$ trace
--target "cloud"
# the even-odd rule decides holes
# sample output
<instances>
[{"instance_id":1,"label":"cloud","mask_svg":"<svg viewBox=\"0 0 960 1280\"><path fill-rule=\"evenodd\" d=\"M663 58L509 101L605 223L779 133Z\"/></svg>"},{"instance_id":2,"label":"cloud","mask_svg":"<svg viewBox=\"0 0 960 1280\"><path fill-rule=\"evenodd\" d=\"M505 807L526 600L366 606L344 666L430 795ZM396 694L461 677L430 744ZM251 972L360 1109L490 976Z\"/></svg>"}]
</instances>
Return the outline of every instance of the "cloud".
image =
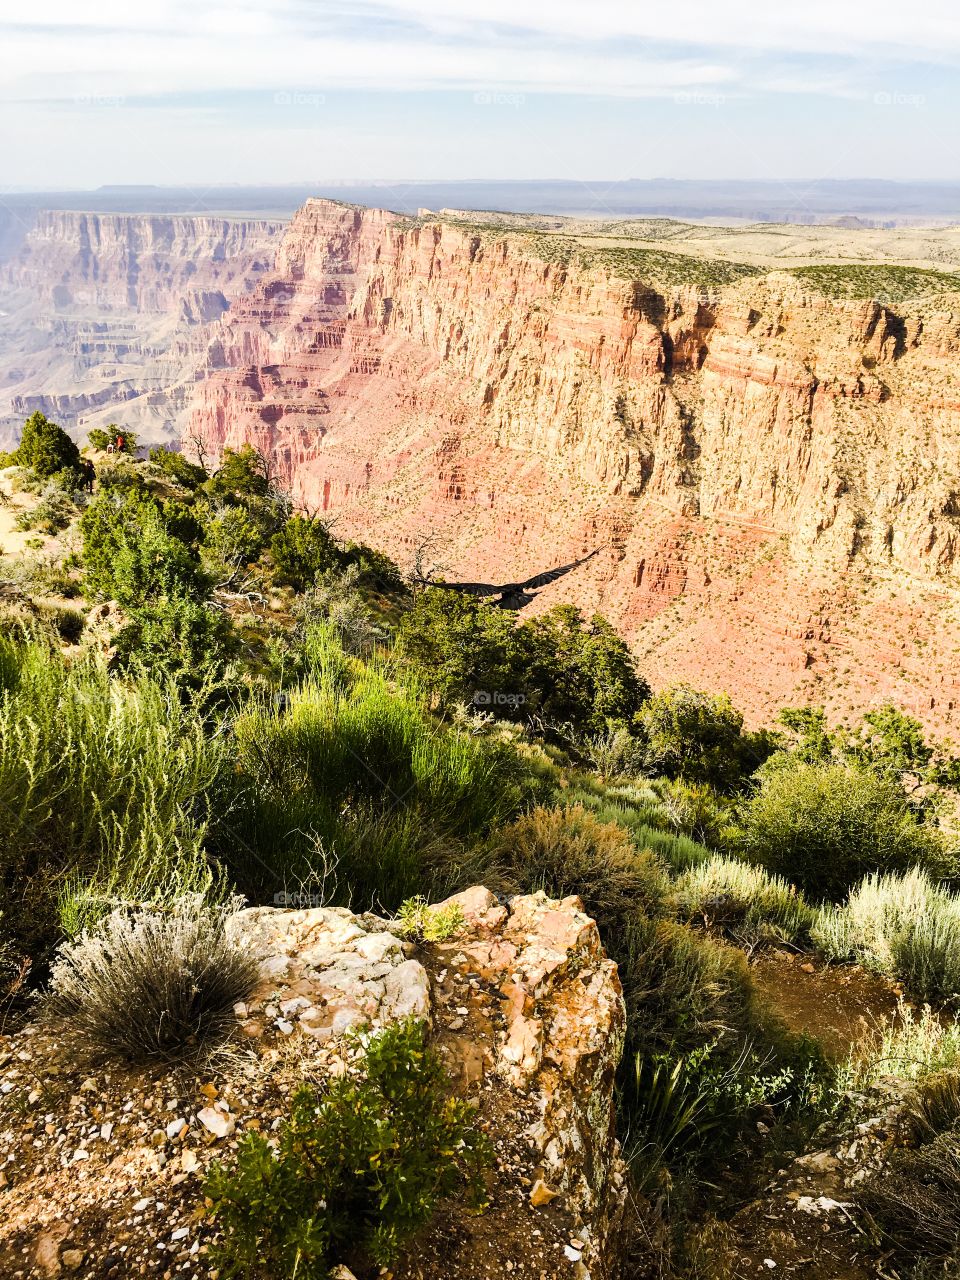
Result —
<instances>
[{"instance_id":1,"label":"cloud","mask_svg":"<svg viewBox=\"0 0 960 1280\"><path fill-rule=\"evenodd\" d=\"M856 92L865 70L856 60L867 52L901 61L960 61L960 26L945 0L920 0L910 8L884 0L808 0L802 5L758 5L755 0L688 0L684 5L643 3L636 0L485 0L479 20L475 0L206 0L156 0L147 7L102 0L95 6L63 0L37 0L20 22L0 25L0 75L6 100L67 100L78 95L156 95L274 89L295 86L397 90L474 89L485 86L554 93L646 97L705 87L845 96ZM804 62L802 70L773 68L784 57Z\"/></svg>"}]
</instances>

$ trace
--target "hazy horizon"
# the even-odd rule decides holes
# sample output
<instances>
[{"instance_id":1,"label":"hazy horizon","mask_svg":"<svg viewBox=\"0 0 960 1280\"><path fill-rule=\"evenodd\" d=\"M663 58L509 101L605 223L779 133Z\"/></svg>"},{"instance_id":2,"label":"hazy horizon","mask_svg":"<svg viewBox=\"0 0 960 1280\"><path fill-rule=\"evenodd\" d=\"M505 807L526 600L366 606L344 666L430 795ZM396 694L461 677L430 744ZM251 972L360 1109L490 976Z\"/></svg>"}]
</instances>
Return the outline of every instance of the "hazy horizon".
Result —
<instances>
[{"instance_id":1,"label":"hazy horizon","mask_svg":"<svg viewBox=\"0 0 960 1280\"><path fill-rule=\"evenodd\" d=\"M28 16L2 21L0 101L5 141L5 190L93 189L104 184L219 185L242 182L266 185L340 181L348 174L404 174L404 182L521 179L609 182L668 174L673 179L807 181L856 173L907 181L960 180L960 165L952 140L958 115L959 26L946 0L921 0L915 5L813 2L795 10L758 9L742 0L694 1L681 9L599 0L589 8L566 1L488 0L481 14L462 0L346 0L334 5L282 0L267 8L252 0L162 0L142 12L109 0L95 7L39 0Z\"/></svg>"}]
</instances>

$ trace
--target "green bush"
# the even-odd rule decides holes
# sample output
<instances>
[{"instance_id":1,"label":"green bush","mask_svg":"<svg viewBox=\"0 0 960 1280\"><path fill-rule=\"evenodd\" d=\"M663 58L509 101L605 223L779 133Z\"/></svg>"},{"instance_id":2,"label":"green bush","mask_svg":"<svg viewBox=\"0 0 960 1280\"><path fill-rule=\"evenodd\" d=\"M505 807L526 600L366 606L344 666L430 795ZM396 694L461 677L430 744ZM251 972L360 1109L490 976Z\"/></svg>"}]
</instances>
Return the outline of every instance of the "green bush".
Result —
<instances>
[{"instance_id":1,"label":"green bush","mask_svg":"<svg viewBox=\"0 0 960 1280\"><path fill-rule=\"evenodd\" d=\"M226 663L236 648L236 636L226 615L176 588L169 594L148 602L133 612L130 619L112 639L120 667L173 677L184 687L198 690L223 677Z\"/></svg>"},{"instance_id":2,"label":"green bush","mask_svg":"<svg viewBox=\"0 0 960 1280\"><path fill-rule=\"evenodd\" d=\"M647 768L652 772L724 789L735 787L746 776L753 773L772 751L773 745L770 735L743 733L743 717L726 695L710 695L684 685L663 689L651 698L638 717L639 726L647 741L646 754Z\"/></svg>"},{"instance_id":3,"label":"green bush","mask_svg":"<svg viewBox=\"0 0 960 1280\"><path fill-rule=\"evenodd\" d=\"M205 469L201 466L191 462L180 453L165 446L158 446L149 450L148 459L163 475L189 490L195 490L209 478Z\"/></svg>"},{"instance_id":4,"label":"green bush","mask_svg":"<svg viewBox=\"0 0 960 1280\"><path fill-rule=\"evenodd\" d=\"M636 913L661 914L668 889L668 879L659 860L652 853L638 851L627 832L616 823L604 823L582 808L559 809L536 808L502 830L500 837L499 872L508 885L523 893L542 890L552 898L578 895L603 932L619 930L624 919Z\"/></svg>"},{"instance_id":5,"label":"green bush","mask_svg":"<svg viewBox=\"0 0 960 1280\"><path fill-rule=\"evenodd\" d=\"M39 501L35 506L20 513L15 522L16 529L25 531L34 529L42 533L52 536L67 528L77 513L77 507L70 495L53 483L47 485Z\"/></svg>"},{"instance_id":6,"label":"green bush","mask_svg":"<svg viewBox=\"0 0 960 1280\"><path fill-rule=\"evenodd\" d=\"M537 717L554 730L597 736L606 733L611 722L629 722L650 692L625 644L599 614L586 623L576 608L563 604L518 627L507 612L461 593L431 588L417 594L412 607L402 616L398 632L401 653L414 665L444 706L463 702L494 711L501 719Z\"/></svg>"},{"instance_id":7,"label":"green bush","mask_svg":"<svg viewBox=\"0 0 960 1280\"><path fill-rule=\"evenodd\" d=\"M532 709L549 725L571 725L576 732L603 733L611 722L630 722L650 695L649 687L636 668L636 663L627 645L599 613L586 622L574 605L557 605L518 628L520 664L537 695Z\"/></svg>"},{"instance_id":8,"label":"green bush","mask_svg":"<svg viewBox=\"0 0 960 1280\"><path fill-rule=\"evenodd\" d=\"M325 523L318 518L295 515L289 518L283 526L270 540L270 554L273 565L273 577L276 584L289 586L298 592L304 592L315 583L319 575L338 566L340 559L334 542Z\"/></svg>"},{"instance_id":9,"label":"green bush","mask_svg":"<svg viewBox=\"0 0 960 1280\"><path fill-rule=\"evenodd\" d=\"M220 467L206 482L204 487L210 495L226 498L236 498L252 496L265 496L270 489L265 460L250 444L245 444L238 450L224 447Z\"/></svg>"},{"instance_id":10,"label":"green bush","mask_svg":"<svg viewBox=\"0 0 960 1280\"><path fill-rule=\"evenodd\" d=\"M678 911L685 920L701 923L707 928L725 930L744 942L775 941L798 942L807 938L816 915L795 888L780 877L736 859L714 857L709 861L690 868L679 877L674 887L673 898Z\"/></svg>"},{"instance_id":11,"label":"green bush","mask_svg":"<svg viewBox=\"0 0 960 1280\"><path fill-rule=\"evenodd\" d=\"M443 706L472 701L475 695L490 697L498 692L515 700L498 706L498 714L505 716L514 706L521 713L529 693L527 680L522 678L517 654L516 627L507 612L486 605L476 598L460 593L431 588L417 593L411 609L402 615L398 630L399 649L403 656L415 666Z\"/></svg>"},{"instance_id":12,"label":"green bush","mask_svg":"<svg viewBox=\"0 0 960 1280\"><path fill-rule=\"evenodd\" d=\"M136 1061L197 1056L214 1036L222 1034L231 1026L233 1004L248 997L259 979L258 957L228 933L227 920L237 904L214 905L193 894L160 907L115 910L99 922L93 931L62 947L52 968L50 993L46 1001L46 1012L69 1034L97 1053Z\"/></svg>"},{"instance_id":13,"label":"green bush","mask_svg":"<svg viewBox=\"0 0 960 1280\"><path fill-rule=\"evenodd\" d=\"M823 909L813 929L812 938L831 959L854 959L870 968L897 978L916 999L944 1002L960 998L960 897L932 882L922 870L915 869L905 874L870 875L851 893L844 907Z\"/></svg>"},{"instance_id":14,"label":"green bush","mask_svg":"<svg viewBox=\"0 0 960 1280\"><path fill-rule=\"evenodd\" d=\"M110 423L106 429L94 428L89 431L87 437L89 445L94 449L103 452L112 448L117 452L130 456L135 456L137 448L137 436L133 433L115 423ZM122 440L122 446L117 450L117 440Z\"/></svg>"},{"instance_id":15,"label":"green bush","mask_svg":"<svg viewBox=\"0 0 960 1280\"><path fill-rule=\"evenodd\" d=\"M624 1097L630 1126L624 1151L637 1189L643 1192L664 1166L674 1169L721 1154L726 1163L731 1145L759 1107L786 1101L795 1077L791 1066L771 1071L747 1049L730 1062L721 1060L716 1040L682 1056L660 1053L647 1056L635 1054Z\"/></svg>"},{"instance_id":16,"label":"green bush","mask_svg":"<svg viewBox=\"0 0 960 1280\"><path fill-rule=\"evenodd\" d=\"M294 1095L289 1119L282 1123L274 1143L257 1133L243 1137L233 1169L215 1165L204 1188L223 1239L213 1252L221 1276L258 1280L325 1280L334 1261L346 1259L359 1268L365 1261L387 1268L414 1234L429 1221L442 1199L455 1193L477 1211L484 1206L483 1170L492 1158L491 1148L477 1124L476 1113L467 1103L449 1097L441 1059L427 1044L424 1023L409 1020L383 1030L369 1040L361 1068L330 1082L321 1094L305 1086Z\"/></svg>"},{"instance_id":17,"label":"green bush","mask_svg":"<svg viewBox=\"0 0 960 1280\"><path fill-rule=\"evenodd\" d=\"M115 600L126 607L137 608L156 597L169 594L178 588L195 593L204 588L196 550L177 534L183 532L184 510L177 504L163 505L150 495L135 489L102 491L83 513L80 526L83 541L82 562L87 591L98 597Z\"/></svg>"},{"instance_id":18,"label":"green bush","mask_svg":"<svg viewBox=\"0 0 960 1280\"><path fill-rule=\"evenodd\" d=\"M872 872L904 871L916 865L937 870L944 864L942 846L935 831L922 825L899 785L868 770L840 765L818 765L799 762L766 774L757 792L744 804L741 814L741 845L744 855L798 885L810 898L838 900L865 875Z\"/></svg>"},{"instance_id":19,"label":"green bush","mask_svg":"<svg viewBox=\"0 0 960 1280\"><path fill-rule=\"evenodd\" d=\"M28 467L39 477L48 478L65 471L74 477L80 478L80 452L77 446L62 428L47 419L41 412L37 411L26 420L18 447L11 457L17 465Z\"/></svg>"},{"instance_id":20,"label":"green bush","mask_svg":"<svg viewBox=\"0 0 960 1280\"><path fill-rule=\"evenodd\" d=\"M756 999L747 961L741 951L701 936L683 924L637 916L625 920L619 932L608 939L608 948L619 967L627 1009L627 1054L689 1051L726 1035L739 1044L756 1032Z\"/></svg>"}]
</instances>

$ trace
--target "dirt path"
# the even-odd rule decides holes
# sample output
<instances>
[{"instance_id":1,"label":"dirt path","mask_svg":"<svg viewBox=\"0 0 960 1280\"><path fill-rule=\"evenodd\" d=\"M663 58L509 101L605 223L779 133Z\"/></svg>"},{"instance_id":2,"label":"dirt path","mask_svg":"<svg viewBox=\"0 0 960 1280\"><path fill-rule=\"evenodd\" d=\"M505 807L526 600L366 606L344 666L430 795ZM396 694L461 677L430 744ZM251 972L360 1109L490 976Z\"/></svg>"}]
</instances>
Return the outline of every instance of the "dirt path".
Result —
<instances>
[{"instance_id":1,"label":"dirt path","mask_svg":"<svg viewBox=\"0 0 960 1280\"><path fill-rule=\"evenodd\" d=\"M780 950L761 954L751 965L751 973L758 990L794 1033L810 1033L820 1042L828 1055L836 1059L845 1058L851 1049L865 1048L881 1034L882 1026L896 1014L901 990L893 984L854 965L828 966L807 956L796 956Z\"/></svg>"}]
</instances>

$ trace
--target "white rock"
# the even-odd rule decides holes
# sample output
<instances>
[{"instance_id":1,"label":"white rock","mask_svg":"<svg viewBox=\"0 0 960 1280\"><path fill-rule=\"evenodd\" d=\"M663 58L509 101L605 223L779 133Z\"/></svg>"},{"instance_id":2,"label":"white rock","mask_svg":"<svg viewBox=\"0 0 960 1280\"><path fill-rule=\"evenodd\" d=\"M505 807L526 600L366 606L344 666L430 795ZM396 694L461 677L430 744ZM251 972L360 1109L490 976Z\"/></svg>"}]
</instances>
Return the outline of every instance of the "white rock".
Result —
<instances>
[{"instance_id":1,"label":"white rock","mask_svg":"<svg viewBox=\"0 0 960 1280\"><path fill-rule=\"evenodd\" d=\"M197 1118L204 1127L217 1138L222 1138L230 1135L235 1130L235 1122L232 1116L224 1114L212 1107L205 1107L197 1113Z\"/></svg>"},{"instance_id":2,"label":"white rock","mask_svg":"<svg viewBox=\"0 0 960 1280\"><path fill-rule=\"evenodd\" d=\"M187 1127L187 1122L181 1117L177 1117L169 1122L166 1127L166 1135L168 1139L174 1139L180 1135Z\"/></svg>"}]
</instances>

